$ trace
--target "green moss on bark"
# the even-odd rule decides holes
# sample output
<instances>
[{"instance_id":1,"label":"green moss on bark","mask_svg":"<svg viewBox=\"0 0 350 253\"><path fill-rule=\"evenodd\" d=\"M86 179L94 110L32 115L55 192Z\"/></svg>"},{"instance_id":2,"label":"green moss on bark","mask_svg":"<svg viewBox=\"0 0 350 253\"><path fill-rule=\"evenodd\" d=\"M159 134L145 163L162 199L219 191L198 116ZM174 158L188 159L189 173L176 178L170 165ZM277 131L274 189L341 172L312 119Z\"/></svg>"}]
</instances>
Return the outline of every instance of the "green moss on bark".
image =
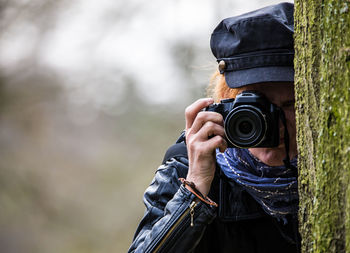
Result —
<instances>
[{"instance_id":1,"label":"green moss on bark","mask_svg":"<svg viewBox=\"0 0 350 253\"><path fill-rule=\"evenodd\" d=\"M296 57L295 61L296 79L296 101L299 158L300 228L303 252L350 252L350 148L350 36L350 1L324 1L296 0L295 5L295 43Z\"/></svg>"}]
</instances>

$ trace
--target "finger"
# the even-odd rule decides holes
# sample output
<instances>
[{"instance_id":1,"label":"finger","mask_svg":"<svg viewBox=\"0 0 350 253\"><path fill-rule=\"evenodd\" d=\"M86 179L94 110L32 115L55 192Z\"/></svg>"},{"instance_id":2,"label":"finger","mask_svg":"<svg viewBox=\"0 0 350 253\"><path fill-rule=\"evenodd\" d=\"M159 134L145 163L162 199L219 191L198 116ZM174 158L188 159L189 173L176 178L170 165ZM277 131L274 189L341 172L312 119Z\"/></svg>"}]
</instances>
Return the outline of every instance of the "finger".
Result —
<instances>
[{"instance_id":1,"label":"finger","mask_svg":"<svg viewBox=\"0 0 350 253\"><path fill-rule=\"evenodd\" d=\"M200 141L205 141L214 136L218 135L222 137L225 137L225 132L223 126L215 123L211 121L207 121L203 126L196 134L196 139L198 139Z\"/></svg>"},{"instance_id":2,"label":"finger","mask_svg":"<svg viewBox=\"0 0 350 253\"><path fill-rule=\"evenodd\" d=\"M219 125L212 122L206 122L202 129L201 129L197 134L200 138L206 142L207 142L211 149L214 149L219 148L220 152L224 152L228 146L226 139L225 131L222 125Z\"/></svg>"},{"instance_id":3,"label":"finger","mask_svg":"<svg viewBox=\"0 0 350 253\"><path fill-rule=\"evenodd\" d=\"M207 122L212 122L221 126L223 126L223 116L220 114L216 112L207 112L203 111L198 113L197 116L194 121L190 130L191 133L195 133L199 131Z\"/></svg>"},{"instance_id":4,"label":"finger","mask_svg":"<svg viewBox=\"0 0 350 253\"><path fill-rule=\"evenodd\" d=\"M207 140L203 145L206 145L206 148L212 152L218 148L219 148L220 152L224 152L227 147L227 144L226 139L219 135L217 135Z\"/></svg>"},{"instance_id":5,"label":"finger","mask_svg":"<svg viewBox=\"0 0 350 253\"><path fill-rule=\"evenodd\" d=\"M224 139L222 145L221 145L218 147L220 152L222 153L226 151L225 150L229 147L228 146L226 139Z\"/></svg>"},{"instance_id":6,"label":"finger","mask_svg":"<svg viewBox=\"0 0 350 253\"><path fill-rule=\"evenodd\" d=\"M192 104L186 108L185 112L186 126L186 130L192 127L194 120L199 112L204 108L208 106L214 102L215 101L211 98L203 98L196 101Z\"/></svg>"}]
</instances>

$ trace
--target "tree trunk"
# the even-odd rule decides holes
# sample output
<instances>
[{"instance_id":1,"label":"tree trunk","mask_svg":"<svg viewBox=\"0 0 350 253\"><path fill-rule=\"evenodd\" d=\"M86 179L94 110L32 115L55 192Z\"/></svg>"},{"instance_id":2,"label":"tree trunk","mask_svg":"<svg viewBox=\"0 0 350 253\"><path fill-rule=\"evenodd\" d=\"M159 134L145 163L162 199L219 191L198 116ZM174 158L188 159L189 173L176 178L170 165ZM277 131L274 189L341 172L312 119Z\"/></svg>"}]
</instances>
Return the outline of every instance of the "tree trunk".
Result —
<instances>
[{"instance_id":1,"label":"tree trunk","mask_svg":"<svg viewBox=\"0 0 350 253\"><path fill-rule=\"evenodd\" d=\"M299 212L300 230L302 237L302 252L350 252L350 76L350 0L295 0L295 63L296 111L298 139L300 208Z\"/></svg>"}]
</instances>

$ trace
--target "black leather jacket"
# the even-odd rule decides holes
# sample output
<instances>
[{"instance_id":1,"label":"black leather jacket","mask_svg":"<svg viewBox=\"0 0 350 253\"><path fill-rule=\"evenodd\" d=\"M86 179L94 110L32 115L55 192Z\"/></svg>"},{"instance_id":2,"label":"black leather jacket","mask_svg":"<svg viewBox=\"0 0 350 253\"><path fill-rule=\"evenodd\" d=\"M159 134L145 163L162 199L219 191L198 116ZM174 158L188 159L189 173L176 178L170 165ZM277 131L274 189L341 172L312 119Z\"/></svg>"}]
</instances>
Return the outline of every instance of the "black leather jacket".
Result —
<instances>
[{"instance_id":1,"label":"black leather jacket","mask_svg":"<svg viewBox=\"0 0 350 253\"><path fill-rule=\"evenodd\" d=\"M241 187L217 170L209 195L220 207L214 208L200 201L182 185L178 178L186 177L188 169L188 160L184 157L174 157L159 167L151 184L147 189L144 195L144 201L146 208L145 214L138 227L128 252L198 252L202 253L211 252L270 252L298 252L300 239L297 230L297 219L289 217L288 224L284 225L265 213L256 201ZM193 226L190 225L193 218Z\"/></svg>"}]
</instances>

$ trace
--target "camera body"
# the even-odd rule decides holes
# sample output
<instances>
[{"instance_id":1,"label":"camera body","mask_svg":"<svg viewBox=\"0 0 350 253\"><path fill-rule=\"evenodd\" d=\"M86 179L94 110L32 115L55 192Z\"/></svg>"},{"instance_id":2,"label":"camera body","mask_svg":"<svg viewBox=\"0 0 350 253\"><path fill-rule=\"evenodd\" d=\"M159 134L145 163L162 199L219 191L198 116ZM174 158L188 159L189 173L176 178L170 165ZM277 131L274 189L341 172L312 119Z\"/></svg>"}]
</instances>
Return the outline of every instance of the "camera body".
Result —
<instances>
[{"instance_id":1,"label":"camera body","mask_svg":"<svg viewBox=\"0 0 350 253\"><path fill-rule=\"evenodd\" d=\"M279 144L279 119L280 109L272 103L262 94L256 91L243 91L241 94L237 95L236 99L226 99L222 100L218 103L213 104L207 107L204 111L211 111L219 113L224 117L224 126L228 147L248 148L259 147L277 147Z\"/></svg>"}]
</instances>

